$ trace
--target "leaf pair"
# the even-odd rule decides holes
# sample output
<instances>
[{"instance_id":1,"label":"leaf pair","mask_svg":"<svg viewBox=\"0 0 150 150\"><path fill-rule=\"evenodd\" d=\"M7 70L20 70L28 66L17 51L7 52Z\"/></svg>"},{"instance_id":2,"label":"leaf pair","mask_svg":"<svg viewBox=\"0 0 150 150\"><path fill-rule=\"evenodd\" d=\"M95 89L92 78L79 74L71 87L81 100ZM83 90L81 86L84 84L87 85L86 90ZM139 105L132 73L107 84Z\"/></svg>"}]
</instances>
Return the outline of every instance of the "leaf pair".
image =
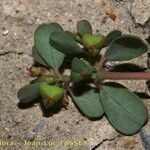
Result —
<instances>
[{"instance_id":1,"label":"leaf pair","mask_svg":"<svg viewBox=\"0 0 150 150\"><path fill-rule=\"evenodd\" d=\"M33 49L33 55L36 61L41 64L47 66L49 66L53 68L59 68L62 63L64 58L64 54L62 53L63 52L68 54L72 54L81 53L82 51L82 50L75 41L75 39L73 39L73 36L70 32L68 35L68 32L63 32L63 30L60 25L59 25L55 23L50 23L52 24L43 24L39 26L35 32L35 46ZM63 51L61 52L59 51Z\"/></svg>"},{"instance_id":2,"label":"leaf pair","mask_svg":"<svg viewBox=\"0 0 150 150\"><path fill-rule=\"evenodd\" d=\"M137 133L142 127L146 121L148 117L148 112L146 107L140 99L139 97L138 97L128 89L125 87L119 84L109 82L111 83L105 83L100 90L100 94L99 94L92 89L89 90L78 96L76 95L72 92L70 92L72 97L74 101L77 105L78 107L86 116L91 117L100 117L105 113L109 121L116 130L122 133L127 135L131 135Z\"/></svg>"},{"instance_id":3,"label":"leaf pair","mask_svg":"<svg viewBox=\"0 0 150 150\"><path fill-rule=\"evenodd\" d=\"M78 44L74 36L71 32L66 31L64 32L60 25L56 23L52 23L48 24L43 24L39 26L35 32L35 49L33 49L33 54L34 56L36 61L41 64L47 66L54 68L59 68L61 65L63 61L65 56L64 53L67 54L78 54L83 53L83 51ZM86 32L87 29L90 34L92 32L92 28L91 26L89 27L90 24L86 21L84 20L78 23L78 31L80 35Z\"/></svg>"},{"instance_id":4,"label":"leaf pair","mask_svg":"<svg viewBox=\"0 0 150 150\"><path fill-rule=\"evenodd\" d=\"M105 55L106 59L109 61L123 61L132 59L137 57L141 55L146 52L148 48L147 47L143 41L138 37L131 35L122 35L121 36L122 32L118 30L113 30L115 31L110 32L106 37L103 47L110 46L107 51ZM77 31L79 36L82 37L86 34L92 34L92 28L89 22L85 20L82 20L77 23Z\"/></svg>"}]
</instances>

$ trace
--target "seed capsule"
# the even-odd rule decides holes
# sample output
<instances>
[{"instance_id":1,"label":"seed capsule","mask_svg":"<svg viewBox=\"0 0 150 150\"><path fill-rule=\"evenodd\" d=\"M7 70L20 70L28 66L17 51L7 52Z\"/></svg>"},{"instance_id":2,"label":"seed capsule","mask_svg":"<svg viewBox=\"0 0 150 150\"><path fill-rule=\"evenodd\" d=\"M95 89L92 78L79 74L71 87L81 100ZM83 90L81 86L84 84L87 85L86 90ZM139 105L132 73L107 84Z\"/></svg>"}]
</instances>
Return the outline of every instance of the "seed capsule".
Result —
<instances>
[{"instance_id":1,"label":"seed capsule","mask_svg":"<svg viewBox=\"0 0 150 150\"><path fill-rule=\"evenodd\" d=\"M91 48L96 49L100 49L102 46L104 42L105 38L103 35L99 34L92 34L94 35L90 34L85 34L85 36L84 34L82 38L83 44L84 46L89 49Z\"/></svg>"},{"instance_id":2,"label":"seed capsule","mask_svg":"<svg viewBox=\"0 0 150 150\"><path fill-rule=\"evenodd\" d=\"M63 89L58 86L52 86L45 83L41 83L39 87L40 94L43 99L42 101L45 107L47 108L53 106L59 102L59 100L60 102L63 96L64 90L65 89Z\"/></svg>"}]
</instances>

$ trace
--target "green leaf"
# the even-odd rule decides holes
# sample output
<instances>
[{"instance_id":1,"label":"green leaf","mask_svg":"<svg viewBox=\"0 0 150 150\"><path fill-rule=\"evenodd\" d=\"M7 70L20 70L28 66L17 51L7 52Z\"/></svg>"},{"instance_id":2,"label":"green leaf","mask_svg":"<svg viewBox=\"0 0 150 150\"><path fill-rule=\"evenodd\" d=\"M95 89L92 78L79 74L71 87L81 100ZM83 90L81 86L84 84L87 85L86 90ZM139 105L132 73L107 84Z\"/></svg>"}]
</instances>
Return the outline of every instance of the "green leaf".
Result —
<instances>
[{"instance_id":1,"label":"green leaf","mask_svg":"<svg viewBox=\"0 0 150 150\"><path fill-rule=\"evenodd\" d=\"M111 32L107 34L105 41L104 46L105 47L109 46L114 39L120 36L121 36L122 32L118 30L113 30L115 31L111 31Z\"/></svg>"},{"instance_id":2,"label":"green leaf","mask_svg":"<svg viewBox=\"0 0 150 150\"><path fill-rule=\"evenodd\" d=\"M18 91L18 97L21 103L27 103L31 102L36 99L39 95L39 83L35 83L37 84L30 84L22 88Z\"/></svg>"},{"instance_id":3,"label":"green leaf","mask_svg":"<svg viewBox=\"0 0 150 150\"><path fill-rule=\"evenodd\" d=\"M146 52L148 48L147 47L142 40L138 37L131 35L122 35L117 38L111 43L109 48L108 49L105 54L106 59L110 61L123 61L132 59L137 57L141 55Z\"/></svg>"},{"instance_id":4,"label":"green leaf","mask_svg":"<svg viewBox=\"0 0 150 150\"><path fill-rule=\"evenodd\" d=\"M101 104L99 100L99 95L98 93L93 90L95 89L91 89L85 92L81 95L76 95L72 92L70 91L71 96L73 99L75 103L82 112L87 116L91 118L101 117L102 116L104 112Z\"/></svg>"},{"instance_id":5,"label":"green leaf","mask_svg":"<svg viewBox=\"0 0 150 150\"><path fill-rule=\"evenodd\" d=\"M41 56L39 55L35 47L35 45L32 50L32 54L36 62L38 62L38 63L48 67L48 66Z\"/></svg>"},{"instance_id":6,"label":"green leaf","mask_svg":"<svg viewBox=\"0 0 150 150\"><path fill-rule=\"evenodd\" d=\"M131 135L137 133L142 127L148 118L148 112L146 107L139 97L133 93L128 89L122 85L115 83L110 82L103 85L100 91L100 98L103 108L108 119L114 128L120 132L127 135Z\"/></svg>"},{"instance_id":7,"label":"green leaf","mask_svg":"<svg viewBox=\"0 0 150 150\"><path fill-rule=\"evenodd\" d=\"M90 67L90 64L86 61L82 59L76 58L74 58L71 65L71 81L76 82L77 82L81 81L85 79L89 79L95 70L91 65Z\"/></svg>"},{"instance_id":8,"label":"green leaf","mask_svg":"<svg viewBox=\"0 0 150 150\"><path fill-rule=\"evenodd\" d=\"M63 29L58 23L52 22L48 24L50 29L50 33L55 32L53 31L58 31L63 32Z\"/></svg>"},{"instance_id":9,"label":"green leaf","mask_svg":"<svg viewBox=\"0 0 150 150\"><path fill-rule=\"evenodd\" d=\"M35 32L35 47L38 53L42 58L50 67L55 68L59 68L61 65L64 59L65 56L66 55L61 52L57 50L52 46L50 45L49 40L50 37L52 32L55 31L63 32L62 28L60 27L61 26L55 23L50 23L52 24L43 24L39 26Z\"/></svg>"},{"instance_id":10,"label":"green leaf","mask_svg":"<svg viewBox=\"0 0 150 150\"><path fill-rule=\"evenodd\" d=\"M92 27L90 23L86 20L80 20L77 24L77 30L78 34L82 37L83 35L88 33L91 34L92 34Z\"/></svg>"},{"instance_id":11,"label":"green leaf","mask_svg":"<svg viewBox=\"0 0 150 150\"><path fill-rule=\"evenodd\" d=\"M70 31L66 31L64 32L74 40L75 38L73 34L73 33L70 32Z\"/></svg>"},{"instance_id":12,"label":"green leaf","mask_svg":"<svg viewBox=\"0 0 150 150\"><path fill-rule=\"evenodd\" d=\"M57 49L60 51L61 51L68 54L78 54L83 52L83 51L79 46L77 42L69 35L67 34L69 33L54 31L56 32L52 32L50 39L50 43Z\"/></svg>"},{"instance_id":13,"label":"green leaf","mask_svg":"<svg viewBox=\"0 0 150 150\"><path fill-rule=\"evenodd\" d=\"M78 43L83 44L82 41L82 39L80 38L81 37L76 34L75 36L72 32L68 31L65 31L65 33Z\"/></svg>"}]
</instances>

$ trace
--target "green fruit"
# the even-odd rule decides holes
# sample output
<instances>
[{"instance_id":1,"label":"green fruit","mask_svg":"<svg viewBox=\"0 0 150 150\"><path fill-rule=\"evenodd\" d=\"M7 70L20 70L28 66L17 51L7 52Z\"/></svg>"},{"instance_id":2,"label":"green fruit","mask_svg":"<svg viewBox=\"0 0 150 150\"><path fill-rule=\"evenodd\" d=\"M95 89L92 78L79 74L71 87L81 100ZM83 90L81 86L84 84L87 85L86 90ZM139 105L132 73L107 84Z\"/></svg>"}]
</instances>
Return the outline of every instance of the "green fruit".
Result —
<instances>
[{"instance_id":1,"label":"green fruit","mask_svg":"<svg viewBox=\"0 0 150 150\"><path fill-rule=\"evenodd\" d=\"M52 86L45 83L41 83L39 87L40 94L43 99L42 101L45 107L48 107L46 108L53 106L59 102L59 100L60 102L63 96L64 90L65 89L63 89L58 86Z\"/></svg>"},{"instance_id":2,"label":"green fruit","mask_svg":"<svg viewBox=\"0 0 150 150\"><path fill-rule=\"evenodd\" d=\"M82 40L83 44L86 48L91 49L89 48L99 49L103 46L105 39L105 37L103 35L99 34L92 34L94 35L90 34L85 34L84 36L83 34Z\"/></svg>"}]
</instances>

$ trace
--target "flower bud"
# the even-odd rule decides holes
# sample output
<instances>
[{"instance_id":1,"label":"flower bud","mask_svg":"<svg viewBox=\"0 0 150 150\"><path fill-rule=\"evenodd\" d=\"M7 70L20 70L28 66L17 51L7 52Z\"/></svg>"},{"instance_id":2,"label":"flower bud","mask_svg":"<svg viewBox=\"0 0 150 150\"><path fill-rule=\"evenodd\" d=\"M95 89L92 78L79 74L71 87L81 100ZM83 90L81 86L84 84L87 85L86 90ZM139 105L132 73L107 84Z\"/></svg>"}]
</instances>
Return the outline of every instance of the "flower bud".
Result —
<instances>
[{"instance_id":1,"label":"flower bud","mask_svg":"<svg viewBox=\"0 0 150 150\"><path fill-rule=\"evenodd\" d=\"M45 107L47 108L53 106L59 102L59 100L60 102L63 96L64 90L65 89L58 87L60 86L55 86L49 85L45 83L41 83L39 87L40 94L43 99L42 101Z\"/></svg>"},{"instance_id":2,"label":"flower bud","mask_svg":"<svg viewBox=\"0 0 150 150\"><path fill-rule=\"evenodd\" d=\"M32 66L31 68L27 69L29 71L28 75L29 73L29 76L33 77L37 77L41 75L45 75L46 76L51 75L50 71L47 69L43 67L38 67Z\"/></svg>"},{"instance_id":3,"label":"flower bud","mask_svg":"<svg viewBox=\"0 0 150 150\"><path fill-rule=\"evenodd\" d=\"M27 68L29 76L32 77L36 77L40 75L41 73L40 68L38 67L33 67L35 66L31 67L28 69Z\"/></svg>"},{"instance_id":4,"label":"flower bud","mask_svg":"<svg viewBox=\"0 0 150 150\"><path fill-rule=\"evenodd\" d=\"M39 67L41 72L41 76L42 75L48 76L51 75L51 72L47 69L43 67Z\"/></svg>"}]
</instances>

